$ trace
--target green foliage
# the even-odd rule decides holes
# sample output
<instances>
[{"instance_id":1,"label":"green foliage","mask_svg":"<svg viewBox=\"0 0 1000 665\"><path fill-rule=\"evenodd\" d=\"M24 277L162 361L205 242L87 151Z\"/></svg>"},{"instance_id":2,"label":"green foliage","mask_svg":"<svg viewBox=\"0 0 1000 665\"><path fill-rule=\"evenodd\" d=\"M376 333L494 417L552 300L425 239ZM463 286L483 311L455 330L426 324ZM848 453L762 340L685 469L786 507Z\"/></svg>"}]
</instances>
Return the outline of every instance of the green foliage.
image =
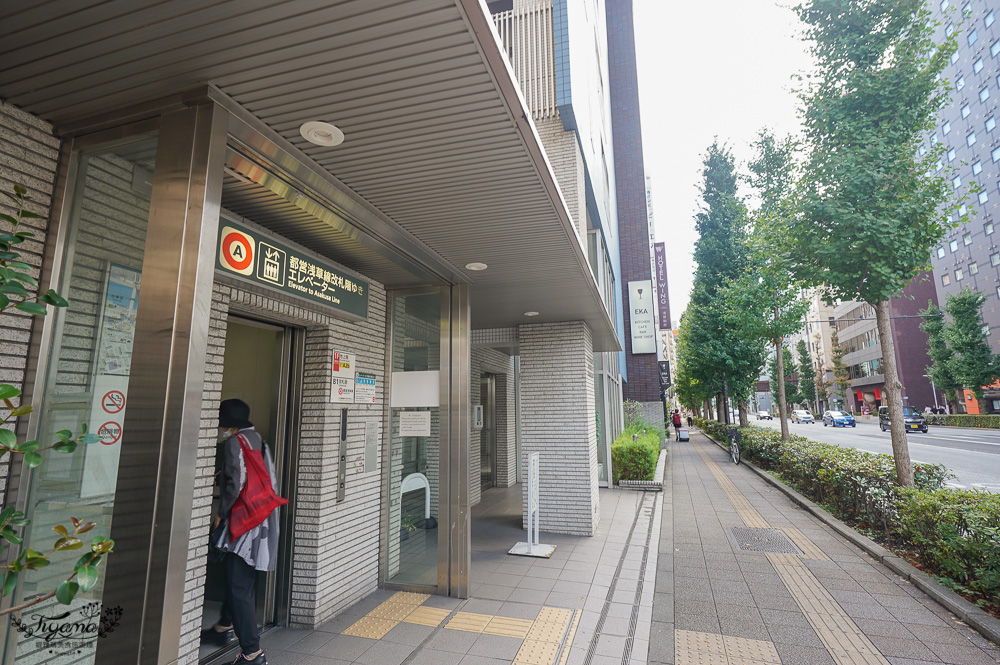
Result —
<instances>
[{"instance_id":1,"label":"green foliage","mask_svg":"<svg viewBox=\"0 0 1000 665\"><path fill-rule=\"evenodd\" d=\"M621 480L653 480L662 440L665 436L663 429L647 426L640 422L628 426L612 444L611 449L613 481L616 485Z\"/></svg>"},{"instance_id":2,"label":"green foliage","mask_svg":"<svg viewBox=\"0 0 1000 665\"><path fill-rule=\"evenodd\" d=\"M954 358L954 354L948 345L945 333L946 325L943 313L939 307L928 300L928 308L919 313L925 317L919 326L928 336L928 355L932 364L926 369L934 384L935 388L944 391L947 399L953 403L956 395L961 392L962 384L955 376L952 365Z\"/></svg>"},{"instance_id":3,"label":"green foliage","mask_svg":"<svg viewBox=\"0 0 1000 665\"><path fill-rule=\"evenodd\" d=\"M956 582L973 593L982 595L996 602L1000 597L1000 495L974 490L949 490L927 491L902 490L898 501L899 521L899 535L914 546L922 563L933 571Z\"/></svg>"},{"instance_id":4,"label":"green foliage","mask_svg":"<svg viewBox=\"0 0 1000 665\"><path fill-rule=\"evenodd\" d=\"M35 234L19 229L24 220L41 217L26 208L30 196L22 185L14 185L12 192L0 191L2 195L11 201L13 213L0 212L0 220L11 226L8 231L0 234L0 314L14 309L32 316L46 316L47 306L68 307L67 301L51 289L36 296L31 295L38 289L38 282L28 273L33 269L21 261L17 246ZM17 532L30 524L24 513L10 506L0 511L0 536L8 543L19 548L11 563L0 567L3 574L2 595L6 596L15 590L20 574L48 566L54 553L79 549L85 546L79 536L94 528L96 524L71 517L72 530L61 524L54 527L57 537L49 552L39 552L23 546L23 539ZM90 553L84 555L77 564L72 575L60 583L56 590L15 607L10 607L0 611L1 616L54 597L62 604L69 604L80 590L88 591L98 580L96 568L105 554L112 552L114 543L110 540L95 536L90 545ZM26 469L32 469L43 463L43 452L73 453L79 444L93 444L101 441L97 435L88 433L85 424L79 436L66 429L55 433L57 441L48 445L32 440L19 443L11 429L0 429L0 460L7 455L21 455ZM32 406L12 402L21 395L20 389L0 383L0 398L8 412L0 421L0 426L11 426L15 418L32 413Z\"/></svg>"},{"instance_id":5,"label":"green foliage","mask_svg":"<svg viewBox=\"0 0 1000 665\"><path fill-rule=\"evenodd\" d=\"M833 386L840 395L843 401L842 408L847 409L849 403L848 396L850 389L850 380L848 368L843 361L843 357L847 350L840 344L836 329L831 334L833 371L834 377Z\"/></svg>"},{"instance_id":6,"label":"green foliage","mask_svg":"<svg viewBox=\"0 0 1000 665\"><path fill-rule=\"evenodd\" d=\"M1000 429L1000 415L996 414L985 415L967 414L922 414L930 425L937 425L972 428Z\"/></svg>"},{"instance_id":7,"label":"green foliage","mask_svg":"<svg viewBox=\"0 0 1000 665\"><path fill-rule=\"evenodd\" d=\"M816 379L816 372L813 366L812 359L805 340L799 340L796 348L798 356L797 370L798 378L798 389L800 400L808 405L810 411L815 407L817 392Z\"/></svg>"},{"instance_id":8,"label":"green foliage","mask_svg":"<svg viewBox=\"0 0 1000 665\"><path fill-rule=\"evenodd\" d=\"M946 308L952 321L944 327L943 335L953 355L948 364L955 379L971 391L982 404L983 400L983 387L992 383L1000 371L1000 361L992 352L988 343L980 310L988 297L984 293L966 288L959 293L948 297Z\"/></svg>"},{"instance_id":9,"label":"green foliage","mask_svg":"<svg viewBox=\"0 0 1000 665\"><path fill-rule=\"evenodd\" d=\"M794 363L792 354L789 348L783 345L783 359L784 381L786 405L791 409L791 405L800 401L800 394L797 386L792 377L796 372L796 364ZM778 384L777 379L778 374L777 363L777 354L773 353L770 357L767 369L770 380L770 388L776 404Z\"/></svg>"}]
</instances>

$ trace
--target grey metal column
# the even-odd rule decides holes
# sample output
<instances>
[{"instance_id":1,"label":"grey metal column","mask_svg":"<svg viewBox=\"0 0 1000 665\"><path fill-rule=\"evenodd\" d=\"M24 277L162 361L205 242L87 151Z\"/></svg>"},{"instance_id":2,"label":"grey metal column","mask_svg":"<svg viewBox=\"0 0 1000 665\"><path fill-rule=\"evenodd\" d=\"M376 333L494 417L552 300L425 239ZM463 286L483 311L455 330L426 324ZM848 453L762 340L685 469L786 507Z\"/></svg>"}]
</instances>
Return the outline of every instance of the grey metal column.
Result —
<instances>
[{"instance_id":1,"label":"grey metal column","mask_svg":"<svg viewBox=\"0 0 1000 665\"><path fill-rule=\"evenodd\" d=\"M466 598L469 594L469 574L471 559L470 454L471 407L470 402L471 378L471 310L468 285L461 284L450 287L448 356L449 360L448 386L449 422L447 442L449 466L448 471L448 577L447 582L448 596Z\"/></svg>"},{"instance_id":2,"label":"grey metal column","mask_svg":"<svg viewBox=\"0 0 1000 665\"><path fill-rule=\"evenodd\" d=\"M97 663L143 663L168 665L177 661L188 553L211 297L228 120L228 113L211 103L162 115L132 361L128 411L122 428L129 434L121 453L112 532L117 553L108 559L108 583L103 606L123 608L121 624L112 640L100 640Z\"/></svg>"}]
</instances>

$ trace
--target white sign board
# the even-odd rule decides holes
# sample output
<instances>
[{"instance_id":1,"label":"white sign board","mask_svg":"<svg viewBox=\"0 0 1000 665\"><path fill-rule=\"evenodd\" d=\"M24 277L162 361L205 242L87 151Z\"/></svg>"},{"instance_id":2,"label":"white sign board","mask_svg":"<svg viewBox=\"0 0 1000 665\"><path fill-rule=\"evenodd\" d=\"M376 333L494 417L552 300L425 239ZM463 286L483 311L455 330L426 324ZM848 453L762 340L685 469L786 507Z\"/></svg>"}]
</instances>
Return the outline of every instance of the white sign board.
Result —
<instances>
[{"instance_id":1,"label":"white sign board","mask_svg":"<svg viewBox=\"0 0 1000 665\"><path fill-rule=\"evenodd\" d=\"M372 404L376 402L376 375L362 372L356 372L354 399L355 403L363 403Z\"/></svg>"},{"instance_id":2,"label":"white sign board","mask_svg":"<svg viewBox=\"0 0 1000 665\"><path fill-rule=\"evenodd\" d=\"M394 408L419 407L438 407L440 403L440 374L438 370L423 371L393 372L391 376L390 406Z\"/></svg>"},{"instance_id":3,"label":"white sign board","mask_svg":"<svg viewBox=\"0 0 1000 665\"><path fill-rule=\"evenodd\" d=\"M331 402L353 403L355 391L355 354L338 351L334 351L332 363Z\"/></svg>"},{"instance_id":4,"label":"white sign board","mask_svg":"<svg viewBox=\"0 0 1000 665\"><path fill-rule=\"evenodd\" d=\"M651 280L629 281L629 304L632 354L653 354L657 352L656 343L656 323L654 315L654 294Z\"/></svg>"},{"instance_id":5,"label":"white sign board","mask_svg":"<svg viewBox=\"0 0 1000 665\"><path fill-rule=\"evenodd\" d=\"M404 437L428 437L431 433L431 411L402 411L399 415L399 423L400 427L399 436Z\"/></svg>"}]
</instances>

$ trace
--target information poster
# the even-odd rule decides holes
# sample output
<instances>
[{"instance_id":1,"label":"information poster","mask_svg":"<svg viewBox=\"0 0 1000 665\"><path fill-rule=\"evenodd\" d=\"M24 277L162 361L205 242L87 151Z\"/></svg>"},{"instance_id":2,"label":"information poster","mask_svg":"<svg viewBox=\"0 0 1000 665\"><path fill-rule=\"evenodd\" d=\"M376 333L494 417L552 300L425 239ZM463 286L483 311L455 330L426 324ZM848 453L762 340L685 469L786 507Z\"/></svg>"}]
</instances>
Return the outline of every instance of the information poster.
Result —
<instances>
[{"instance_id":1,"label":"information poster","mask_svg":"<svg viewBox=\"0 0 1000 665\"><path fill-rule=\"evenodd\" d=\"M656 353L656 322L654 316L654 301L652 284L651 280L629 281L629 303L631 339L632 344L631 353L636 354Z\"/></svg>"},{"instance_id":2,"label":"information poster","mask_svg":"<svg viewBox=\"0 0 1000 665\"><path fill-rule=\"evenodd\" d=\"M357 371L355 380L354 399L354 403L361 403L374 404L376 401L376 375Z\"/></svg>"},{"instance_id":3,"label":"information poster","mask_svg":"<svg viewBox=\"0 0 1000 665\"><path fill-rule=\"evenodd\" d=\"M399 421L400 429L399 436L404 437L426 437L430 436L431 430L431 411L401 411L399 414Z\"/></svg>"},{"instance_id":4,"label":"information poster","mask_svg":"<svg viewBox=\"0 0 1000 665\"><path fill-rule=\"evenodd\" d=\"M331 401L335 403L354 403L355 399L356 375L354 363L355 355L350 353L334 351L333 356L331 396Z\"/></svg>"},{"instance_id":5,"label":"information poster","mask_svg":"<svg viewBox=\"0 0 1000 665\"><path fill-rule=\"evenodd\" d=\"M113 492L116 484L120 447L122 438L134 337L141 275L139 271L113 264L109 267L99 322L92 404L87 426L100 437L102 445L87 445L80 493L81 497L99 496Z\"/></svg>"}]
</instances>

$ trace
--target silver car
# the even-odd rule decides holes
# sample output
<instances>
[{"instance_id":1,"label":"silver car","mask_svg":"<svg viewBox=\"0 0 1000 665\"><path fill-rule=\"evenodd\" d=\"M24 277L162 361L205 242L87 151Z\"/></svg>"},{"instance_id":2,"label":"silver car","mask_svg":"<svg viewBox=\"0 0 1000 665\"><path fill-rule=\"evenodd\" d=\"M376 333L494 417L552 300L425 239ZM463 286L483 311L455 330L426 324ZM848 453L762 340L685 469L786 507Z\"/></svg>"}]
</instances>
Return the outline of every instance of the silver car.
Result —
<instances>
[{"instance_id":1,"label":"silver car","mask_svg":"<svg viewBox=\"0 0 1000 665\"><path fill-rule=\"evenodd\" d=\"M791 420L796 423L808 423L812 424L816 421L813 416L808 410L793 410L791 414Z\"/></svg>"}]
</instances>

